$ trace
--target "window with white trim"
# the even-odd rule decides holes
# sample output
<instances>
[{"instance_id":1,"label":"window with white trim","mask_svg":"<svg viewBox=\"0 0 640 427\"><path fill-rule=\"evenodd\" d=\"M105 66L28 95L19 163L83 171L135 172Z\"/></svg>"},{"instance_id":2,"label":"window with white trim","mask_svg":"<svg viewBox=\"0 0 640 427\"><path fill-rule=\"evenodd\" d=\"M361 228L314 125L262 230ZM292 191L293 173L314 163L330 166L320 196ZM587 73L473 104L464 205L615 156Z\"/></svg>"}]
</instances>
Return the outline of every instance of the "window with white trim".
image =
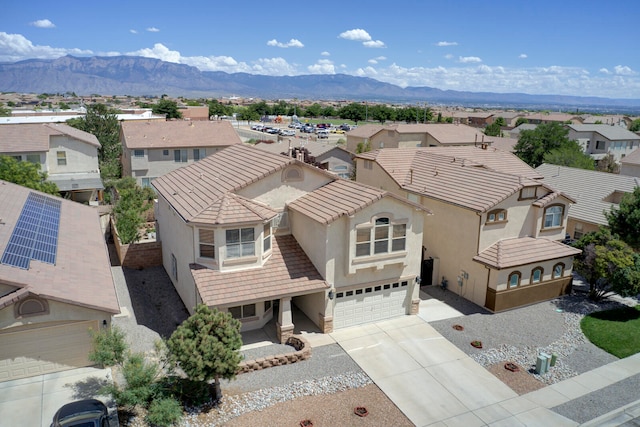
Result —
<instances>
[{"instance_id":1,"label":"window with white trim","mask_svg":"<svg viewBox=\"0 0 640 427\"><path fill-rule=\"evenodd\" d=\"M177 282L178 278L177 260L174 254L171 254L171 274L175 281L176 280Z\"/></svg>"},{"instance_id":2,"label":"window with white trim","mask_svg":"<svg viewBox=\"0 0 640 427\"><path fill-rule=\"evenodd\" d=\"M553 279L561 278L562 277L564 273L565 266L563 263L559 263L555 265L553 269Z\"/></svg>"},{"instance_id":3,"label":"window with white trim","mask_svg":"<svg viewBox=\"0 0 640 427\"><path fill-rule=\"evenodd\" d=\"M66 152L64 151L57 151L57 165L62 166L67 164Z\"/></svg>"},{"instance_id":4,"label":"window with white trim","mask_svg":"<svg viewBox=\"0 0 640 427\"><path fill-rule=\"evenodd\" d=\"M375 220L373 227L362 228L356 229L356 257L367 256L387 253L391 252L404 251L406 246L406 224L393 224L389 217L382 217Z\"/></svg>"},{"instance_id":5,"label":"window with white trim","mask_svg":"<svg viewBox=\"0 0 640 427\"><path fill-rule=\"evenodd\" d=\"M215 259L215 251L214 230L208 229L198 229L199 251L199 256L202 258L211 259Z\"/></svg>"},{"instance_id":6,"label":"window with white trim","mask_svg":"<svg viewBox=\"0 0 640 427\"><path fill-rule=\"evenodd\" d=\"M504 222L507 220L507 211L503 209L498 209L500 210L494 210L488 213L487 216L487 223Z\"/></svg>"},{"instance_id":7,"label":"window with white trim","mask_svg":"<svg viewBox=\"0 0 640 427\"><path fill-rule=\"evenodd\" d=\"M204 158L205 156L205 149L199 148L195 149L193 149L193 155L194 161L197 161Z\"/></svg>"},{"instance_id":8,"label":"window with white trim","mask_svg":"<svg viewBox=\"0 0 640 427\"><path fill-rule=\"evenodd\" d=\"M238 258L255 255L255 235L254 228L241 228L239 229L234 229L226 230L226 258Z\"/></svg>"},{"instance_id":9,"label":"window with white trim","mask_svg":"<svg viewBox=\"0 0 640 427\"><path fill-rule=\"evenodd\" d=\"M27 162L28 162L36 164L40 164L41 158L40 159L40 154L27 154L26 157Z\"/></svg>"},{"instance_id":10,"label":"window with white trim","mask_svg":"<svg viewBox=\"0 0 640 427\"><path fill-rule=\"evenodd\" d=\"M564 210L564 205L554 205L546 208L544 215L544 228L549 228L558 227L562 226L562 221Z\"/></svg>"}]
</instances>

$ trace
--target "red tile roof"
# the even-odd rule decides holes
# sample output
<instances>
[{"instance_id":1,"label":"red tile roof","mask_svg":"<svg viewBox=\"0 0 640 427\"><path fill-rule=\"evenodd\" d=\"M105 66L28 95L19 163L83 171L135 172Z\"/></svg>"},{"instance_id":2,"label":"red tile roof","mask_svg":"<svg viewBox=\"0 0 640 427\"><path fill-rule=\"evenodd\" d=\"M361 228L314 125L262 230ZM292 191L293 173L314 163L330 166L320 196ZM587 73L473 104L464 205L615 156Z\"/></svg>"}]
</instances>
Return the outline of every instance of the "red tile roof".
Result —
<instances>
[{"instance_id":1,"label":"red tile roof","mask_svg":"<svg viewBox=\"0 0 640 427\"><path fill-rule=\"evenodd\" d=\"M573 256L582 252L580 250L564 244L560 242L543 238L524 237L520 238L506 239L497 242L481 252L472 259L495 269L513 268L518 266L532 264L550 260Z\"/></svg>"},{"instance_id":2,"label":"red tile roof","mask_svg":"<svg viewBox=\"0 0 640 427\"><path fill-rule=\"evenodd\" d=\"M100 143L93 134L79 130L68 125L59 123L46 123L44 124L6 124L0 126L0 153L12 153L45 152L49 151L50 145L50 137L55 136L62 136L66 135L96 147L100 147Z\"/></svg>"},{"instance_id":3,"label":"red tile roof","mask_svg":"<svg viewBox=\"0 0 640 427\"><path fill-rule=\"evenodd\" d=\"M316 291L323 291L329 287L292 235L274 236L272 240L272 255L262 267L246 270L227 272L212 270L196 264L191 264L191 271L199 293L204 303L210 306L230 306L289 296L301 295Z\"/></svg>"},{"instance_id":4,"label":"red tile roof","mask_svg":"<svg viewBox=\"0 0 640 427\"><path fill-rule=\"evenodd\" d=\"M116 295L106 243L103 235L97 210L91 207L60 198L61 202L56 264L54 265L32 260L29 269L25 270L0 263L0 282L23 289L45 298L115 313L119 313L119 305ZM0 180L0 254L4 253L25 201L32 190Z\"/></svg>"},{"instance_id":5,"label":"red tile roof","mask_svg":"<svg viewBox=\"0 0 640 427\"><path fill-rule=\"evenodd\" d=\"M227 121L187 121L183 120L173 121L166 121L151 120L147 121L126 121L122 123L122 139L123 147L127 149L185 148L200 147L224 147L236 144L241 144L241 140L231 123Z\"/></svg>"}]
</instances>

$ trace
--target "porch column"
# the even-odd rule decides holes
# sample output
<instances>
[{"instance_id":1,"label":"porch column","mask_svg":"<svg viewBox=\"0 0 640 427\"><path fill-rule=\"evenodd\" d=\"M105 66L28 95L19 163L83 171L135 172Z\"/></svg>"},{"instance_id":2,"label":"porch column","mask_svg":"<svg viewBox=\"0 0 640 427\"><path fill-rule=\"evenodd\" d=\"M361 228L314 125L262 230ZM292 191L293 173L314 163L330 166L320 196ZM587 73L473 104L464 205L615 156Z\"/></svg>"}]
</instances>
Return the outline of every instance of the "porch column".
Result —
<instances>
[{"instance_id":1,"label":"porch column","mask_svg":"<svg viewBox=\"0 0 640 427\"><path fill-rule=\"evenodd\" d=\"M280 299L278 318L278 321L276 322L277 336L281 343L285 343L289 337L293 336L294 325L292 321L291 301L291 297L285 297Z\"/></svg>"}]
</instances>

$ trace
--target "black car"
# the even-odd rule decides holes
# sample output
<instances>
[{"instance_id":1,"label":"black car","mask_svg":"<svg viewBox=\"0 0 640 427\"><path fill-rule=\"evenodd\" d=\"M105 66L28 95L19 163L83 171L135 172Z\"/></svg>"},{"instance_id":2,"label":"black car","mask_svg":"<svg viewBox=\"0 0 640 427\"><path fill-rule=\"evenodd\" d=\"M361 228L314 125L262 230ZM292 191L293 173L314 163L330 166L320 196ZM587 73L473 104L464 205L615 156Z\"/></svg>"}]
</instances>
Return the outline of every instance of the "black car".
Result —
<instances>
[{"instance_id":1,"label":"black car","mask_svg":"<svg viewBox=\"0 0 640 427\"><path fill-rule=\"evenodd\" d=\"M70 403L63 406L55 413L53 420L52 427L110 427L109 423L111 418L108 413L108 409L101 401L94 399L88 399Z\"/></svg>"}]
</instances>

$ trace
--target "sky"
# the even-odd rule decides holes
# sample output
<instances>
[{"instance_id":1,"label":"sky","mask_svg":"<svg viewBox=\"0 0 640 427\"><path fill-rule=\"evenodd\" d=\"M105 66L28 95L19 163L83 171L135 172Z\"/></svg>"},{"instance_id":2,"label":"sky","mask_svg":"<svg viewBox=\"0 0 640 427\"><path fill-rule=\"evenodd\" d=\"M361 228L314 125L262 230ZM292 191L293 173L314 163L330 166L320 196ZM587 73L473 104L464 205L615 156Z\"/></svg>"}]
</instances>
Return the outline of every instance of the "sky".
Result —
<instances>
[{"instance_id":1,"label":"sky","mask_svg":"<svg viewBox=\"0 0 640 427\"><path fill-rule=\"evenodd\" d=\"M32 58L53 59L66 55L81 56L137 55L193 66L205 71L241 72L274 76L314 74L345 74L370 78L400 86L427 86L445 90L587 96L640 99L640 1L636 0L549 0L523 1L439 0L349 1L289 2L192 0L187 2L158 0L71 1L11 0L0 9L0 62L14 62Z\"/></svg>"}]
</instances>

